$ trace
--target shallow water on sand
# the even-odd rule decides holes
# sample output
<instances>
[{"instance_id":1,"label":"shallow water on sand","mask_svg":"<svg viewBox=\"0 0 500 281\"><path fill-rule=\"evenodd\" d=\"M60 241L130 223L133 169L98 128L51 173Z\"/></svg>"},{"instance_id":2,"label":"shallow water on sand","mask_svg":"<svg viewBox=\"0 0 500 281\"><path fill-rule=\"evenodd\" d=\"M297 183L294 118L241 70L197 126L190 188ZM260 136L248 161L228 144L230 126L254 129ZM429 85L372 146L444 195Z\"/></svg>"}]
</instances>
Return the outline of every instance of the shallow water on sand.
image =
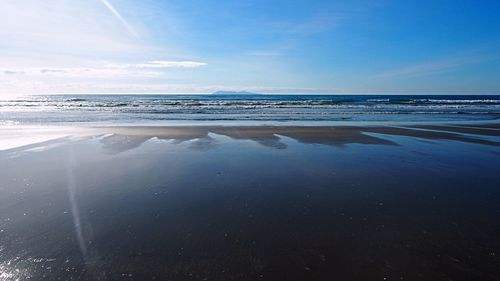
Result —
<instances>
[{"instance_id":1,"label":"shallow water on sand","mask_svg":"<svg viewBox=\"0 0 500 281\"><path fill-rule=\"evenodd\" d=\"M198 135L181 134L171 139L152 132L100 134L92 137L66 138L0 152L0 280L7 280L118 280L490 280L498 280L500 276L500 156L497 136L481 135L473 138L491 142L472 141L451 135L413 136L405 132L372 130L359 136L344 135L335 141L316 138L318 132L298 135L286 130L276 134L218 131L214 129Z\"/></svg>"}]
</instances>

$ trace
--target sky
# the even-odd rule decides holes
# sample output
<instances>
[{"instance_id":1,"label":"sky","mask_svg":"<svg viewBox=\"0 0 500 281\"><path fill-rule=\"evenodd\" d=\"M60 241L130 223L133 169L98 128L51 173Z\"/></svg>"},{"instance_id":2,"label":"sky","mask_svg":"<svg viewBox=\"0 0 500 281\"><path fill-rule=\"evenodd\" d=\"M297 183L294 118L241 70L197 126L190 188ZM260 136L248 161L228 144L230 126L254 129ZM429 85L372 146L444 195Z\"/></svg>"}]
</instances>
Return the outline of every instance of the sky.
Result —
<instances>
[{"instance_id":1,"label":"sky","mask_svg":"<svg viewBox=\"0 0 500 281\"><path fill-rule=\"evenodd\" d=\"M326 0L241 0L237 1L165 0L1 0L0 19L0 97L23 94L78 93L205 93L221 90L273 93L393 93L500 94L500 1L436 0L403 1L397 0Z\"/></svg>"}]
</instances>

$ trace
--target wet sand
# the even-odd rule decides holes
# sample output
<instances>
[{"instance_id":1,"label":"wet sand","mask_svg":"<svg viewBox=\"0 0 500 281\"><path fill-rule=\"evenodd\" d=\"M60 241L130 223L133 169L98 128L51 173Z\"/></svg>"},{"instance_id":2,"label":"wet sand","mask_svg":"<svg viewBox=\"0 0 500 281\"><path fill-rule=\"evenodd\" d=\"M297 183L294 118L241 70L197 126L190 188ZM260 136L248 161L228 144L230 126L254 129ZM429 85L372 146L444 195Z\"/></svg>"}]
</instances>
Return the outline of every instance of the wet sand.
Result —
<instances>
[{"instance_id":1,"label":"wet sand","mask_svg":"<svg viewBox=\"0 0 500 281\"><path fill-rule=\"evenodd\" d=\"M255 126L122 127L10 129L0 129L0 135L10 141L0 152L0 274L2 280L97 280L500 280L500 177L499 131L487 124L461 126L444 124L409 126L345 126L339 127Z\"/></svg>"},{"instance_id":2,"label":"wet sand","mask_svg":"<svg viewBox=\"0 0 500 281\"><path fill-rule=\"evenodd\" d=\"M412 137L431 140L448 140L489 145L499 146L500 142L483 138L481 136L491 136L496 137L500 136L500 130L484 126L496 126L492 125L477 124L479 125L456 125L452 126L440 125L392 126L260 126L178 126L174 127L144 126L90 127L79 127L75 128L67 127L13 127L0 129L4 146L0 144L0 150L13 149L20 147L37 145L37 140L44 140L50 143L57 139L64 140L68 137L88 137L106 135L102 142L112 150L124 150L137 147L151 138L156 138L178 142L205 139L208 145L210 141L210 133L229 137L236 140L253 140L265 146L277 148L286 148L285 144L280 140L280 136L291 138L305 144L323 144L335 146L341 146L349 144L375 144L396 145L391 141L368 133Z\"/></svg>"}]
</instances>

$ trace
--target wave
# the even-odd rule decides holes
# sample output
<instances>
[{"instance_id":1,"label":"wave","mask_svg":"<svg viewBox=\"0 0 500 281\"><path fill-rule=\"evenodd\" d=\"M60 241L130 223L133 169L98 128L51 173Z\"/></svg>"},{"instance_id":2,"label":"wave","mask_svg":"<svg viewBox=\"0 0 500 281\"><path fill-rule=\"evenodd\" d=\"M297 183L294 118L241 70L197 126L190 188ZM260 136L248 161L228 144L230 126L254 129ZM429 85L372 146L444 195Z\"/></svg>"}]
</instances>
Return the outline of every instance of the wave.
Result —
<instances>
[{"instance_id":1,"label":"wave","mask_svg":"<svg viewBox=\"0 0 500 281\"><path fill-rule=\"evenodd\" d=\"M347 114L355 115L372 114L453 114L458 115L469 114L500 114L500 96L305 96L266 96L261 95L252 97L174 96L87 96L37 96L6 100L0 100L0 112L16 112L35 113L46 112L63 115L68 112L72 114L98 113L125 114L139 118L149 114L159 115L163 114L168 115L182 114L191 116L198 115L234 115L239 114L251 116L262 115L270 116L285 115L294 115L301 116Z\"/></svg>"},{"instance_id":2,"label":"wave","mask_svg":"<svg viewBox=\"0 0 500 281\"><path fill-rule=\"evenodd\" d=\"M385 103L394 104L451 104L500 104L500 99L394 99L386 98L384 99L367 99L368 102L376 103L380 103L387 104Z\"/></svg>"},{"instance_id":3,"label":"wave","mask_svg":"<svg viewBox=\"0 0 500 281\"><path fill-rule=\"evenodd\" d=\"M56 107L120 107L129 106L140 107L171 106L198 107L219 106L223 107L242 106L259 106L282 107L298 107L302 106L306 107L337 106L376 106L399 105L416 106L423 105L427 106L438 105L500 105L500 100L406 100L369 99L365 101L339 100L300 100L284 101L266 100L250 101L246 100L240 101L191 101L181 100L159 101L108 101L104 102L98 101L90 101L83 99L78 99L68 101L0 101L0 107L21 107L25 106Z\"/></svg>"},{"instance_id":4,"label":"wave","mask_svg":"<svg viewBox=\"0 0 500 281\"><path fill-rule=\"evenodd\" d=\"M474 99L458 100L441 99L435 100L437 99L430 99L429 102L436 103L466 103L464 104L471 103L476 103L495 104L500 104L500 100L494 99L482 99L478 100Z\"/></svg>"}]
</instances>

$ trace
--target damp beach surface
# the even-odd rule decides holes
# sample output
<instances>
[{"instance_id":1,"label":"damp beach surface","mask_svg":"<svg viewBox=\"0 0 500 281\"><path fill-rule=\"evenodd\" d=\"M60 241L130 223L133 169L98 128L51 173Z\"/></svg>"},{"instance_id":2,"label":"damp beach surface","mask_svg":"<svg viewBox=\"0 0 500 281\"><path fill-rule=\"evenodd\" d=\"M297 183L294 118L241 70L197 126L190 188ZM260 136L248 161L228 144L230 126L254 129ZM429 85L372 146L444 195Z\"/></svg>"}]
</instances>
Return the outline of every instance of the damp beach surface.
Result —
<instances>
[{"instance_id":1,"label":"damp beach surface","mask_svg":"<svg viewBox=\"0 0 500 281\"><path fill-rule=\"evenodd\" d=\"M498 280L500 275L500 129L497 123L397 126L272 126L84 127L78 128L5 126L0 129L0 274L1 280L201 280Z\"/></svg>"}]
</instances>

